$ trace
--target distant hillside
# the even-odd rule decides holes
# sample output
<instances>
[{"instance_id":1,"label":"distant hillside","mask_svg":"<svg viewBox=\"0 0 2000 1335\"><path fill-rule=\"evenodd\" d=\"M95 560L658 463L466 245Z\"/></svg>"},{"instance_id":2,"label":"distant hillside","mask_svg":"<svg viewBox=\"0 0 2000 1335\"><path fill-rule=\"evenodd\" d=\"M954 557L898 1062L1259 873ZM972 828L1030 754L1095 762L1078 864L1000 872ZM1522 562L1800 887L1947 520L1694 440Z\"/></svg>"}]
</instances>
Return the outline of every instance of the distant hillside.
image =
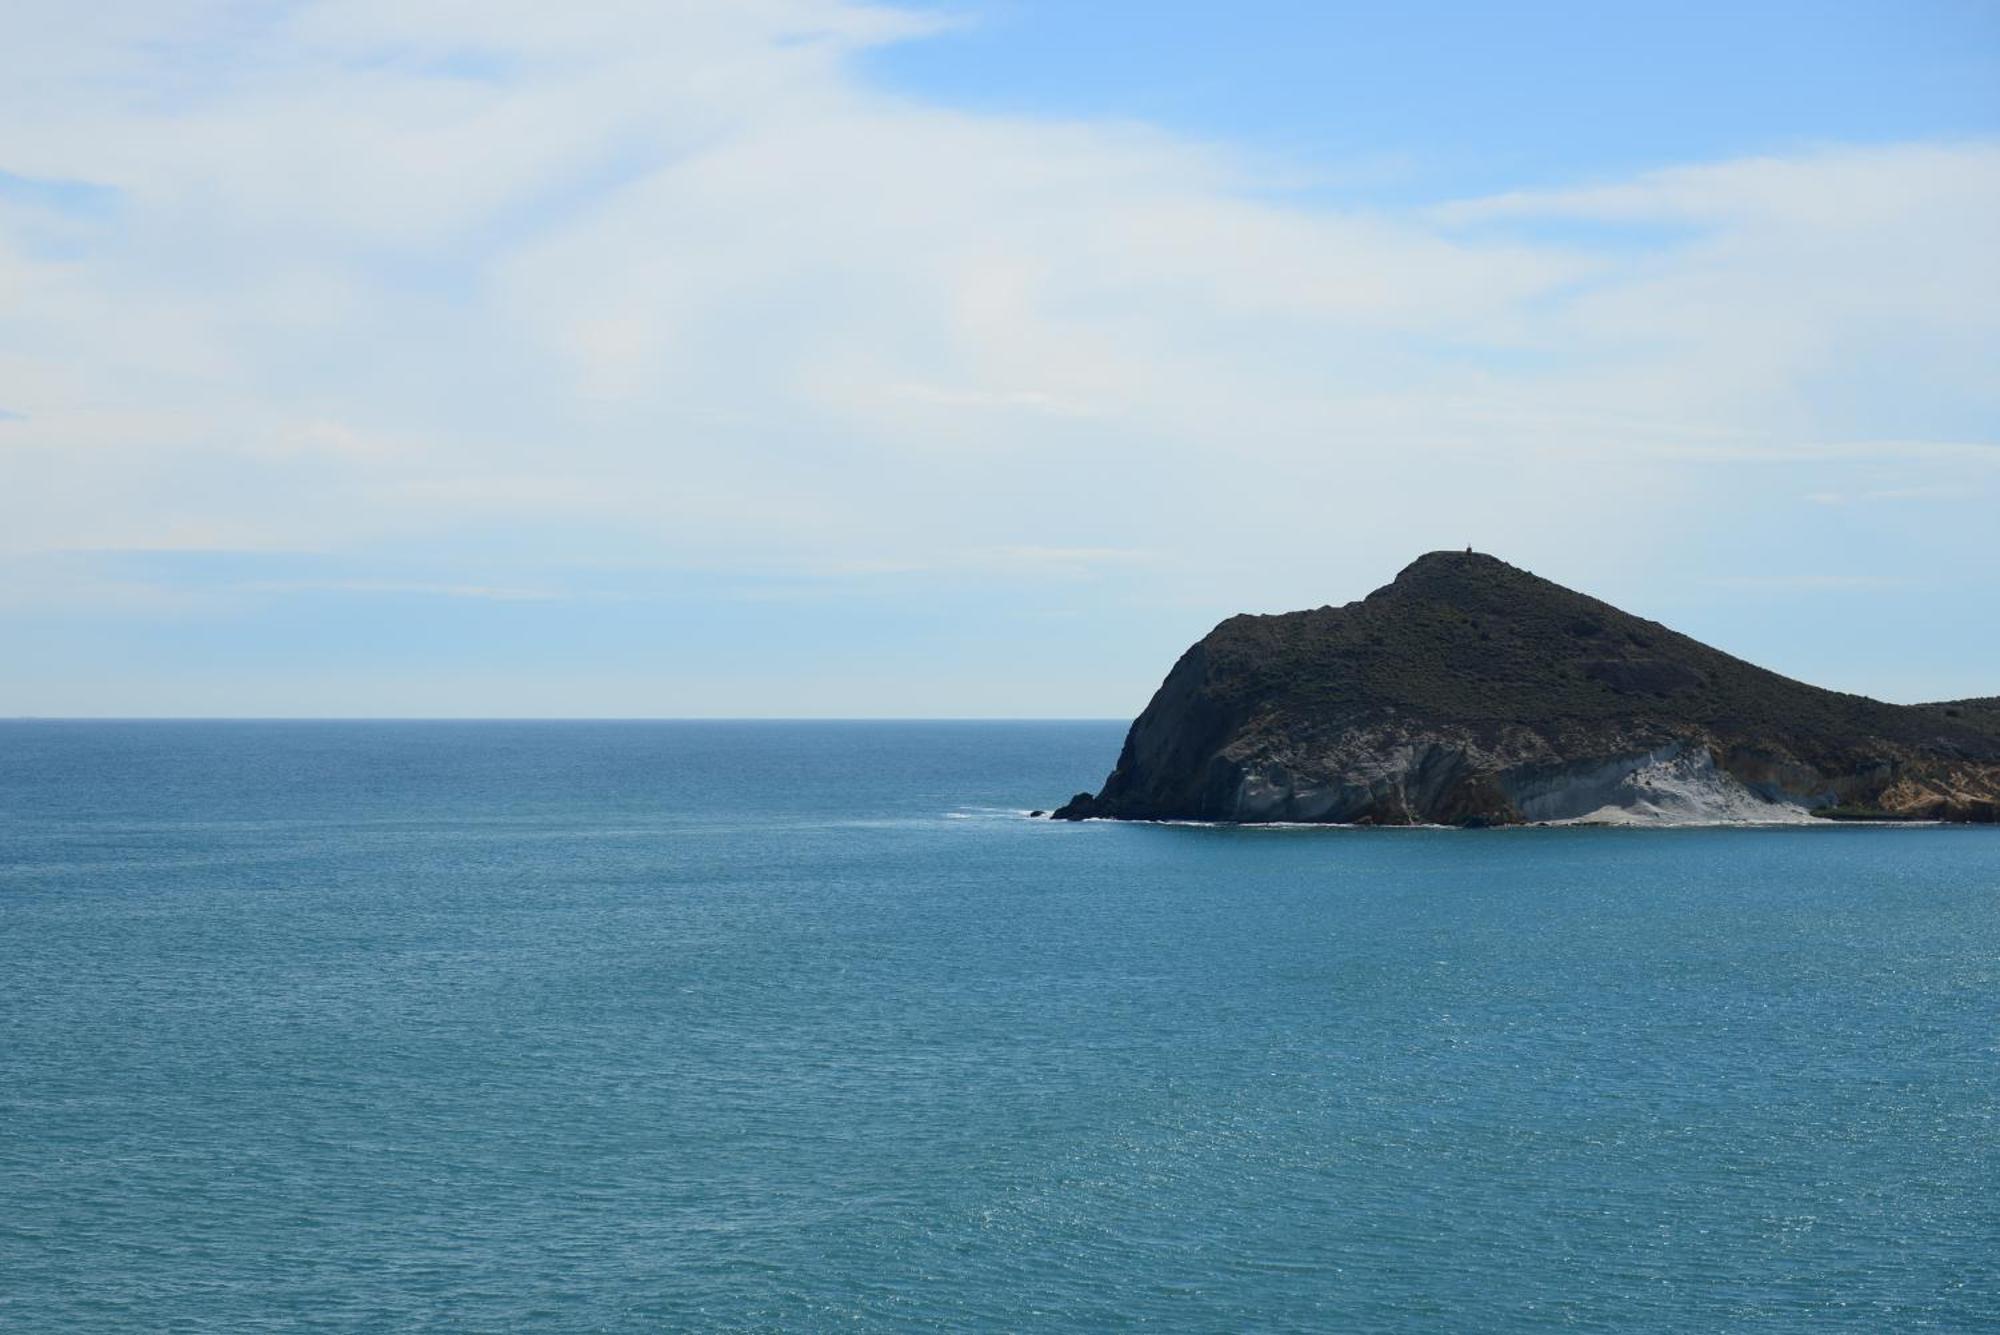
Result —
<instances>
[{"instance_id":1,"label":"distant hillside","mask_svg":"<svg viewBox=\"0 0 2000 1335\"><path fill-rule=\"evenodd\" d=\"M1483 554L1436 552L1416 560L1389 585L1346 607L1229 619L1185 653L1133 727L1101 794L1079 794L1059 816L1264 821L1500 824L1536 820L1767 820L1826 816L1993 821L2000 812L2000 697L1914 706L1893 705L1795 682Z\"/></svg>"}]
</instances>

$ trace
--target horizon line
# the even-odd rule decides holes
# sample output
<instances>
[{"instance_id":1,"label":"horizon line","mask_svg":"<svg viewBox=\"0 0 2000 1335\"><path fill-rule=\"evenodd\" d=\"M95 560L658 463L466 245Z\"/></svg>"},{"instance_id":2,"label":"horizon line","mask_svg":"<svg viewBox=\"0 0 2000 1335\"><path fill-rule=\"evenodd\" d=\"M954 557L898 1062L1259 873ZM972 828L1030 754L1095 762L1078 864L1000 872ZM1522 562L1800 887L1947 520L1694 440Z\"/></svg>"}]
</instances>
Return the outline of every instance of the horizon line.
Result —
<instances>
[{"instance_id":1,"label":"horizon line","mask_svg":"<svg viewBox=\"0 0 2000 1335\"><path fill-rule=\"evenodd\" d=\"M987 723L1130 722L1125 716L1001 715L615 715L465 715L62 715L0 714L0 723L258 723L410 722L415 723L947 723Z\"/></svg>"}]
</instances>

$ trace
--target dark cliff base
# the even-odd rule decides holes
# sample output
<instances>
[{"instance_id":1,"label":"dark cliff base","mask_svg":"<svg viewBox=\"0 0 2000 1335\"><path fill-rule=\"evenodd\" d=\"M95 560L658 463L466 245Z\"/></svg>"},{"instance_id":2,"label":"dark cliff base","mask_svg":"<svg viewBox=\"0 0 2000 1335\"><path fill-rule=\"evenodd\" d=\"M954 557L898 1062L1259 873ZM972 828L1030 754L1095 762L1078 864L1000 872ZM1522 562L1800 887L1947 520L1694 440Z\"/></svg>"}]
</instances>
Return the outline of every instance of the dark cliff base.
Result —
<instances>
[{"instance_id":1,"label":"dark cliff base","mask_svg":"<svg viewBox=\"0 0 2000 1335\"><path fill-rule=\"evenodd\" d=\"M1132 728L1101 793L1079 795L1052 814L1063 819L1103 818L1484 825L1586 819L1644 822L1834 819L2000 821L2000 698L1901 707L1795 682L1494 559L1471 553L1429 553L1361 602L1280 615L1231 617L1183 655Z\"/></svg>"}]
</instances>

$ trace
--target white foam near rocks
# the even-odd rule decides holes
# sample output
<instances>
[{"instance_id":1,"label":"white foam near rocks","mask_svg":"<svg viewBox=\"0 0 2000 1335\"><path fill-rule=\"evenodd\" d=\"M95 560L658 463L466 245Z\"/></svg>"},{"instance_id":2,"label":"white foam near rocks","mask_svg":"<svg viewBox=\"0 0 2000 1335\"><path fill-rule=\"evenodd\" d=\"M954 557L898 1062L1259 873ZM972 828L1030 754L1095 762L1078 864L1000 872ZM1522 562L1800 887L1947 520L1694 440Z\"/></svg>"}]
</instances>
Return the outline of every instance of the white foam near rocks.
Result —
<instances>
[{"instance_id":1,"label":"white foam near rocks","mask_svg":"<svg viewBox=\"0 0 2000 1335\"><path fill-rule=\"evenodd\" d=\"M1544 776L1511 795L1527 819L1552 824L1646 825L1795 824L1815 820L1803 803L1767 799L1719 768L1705 749L1675 746Z\"/></svg>"}]
</instances>

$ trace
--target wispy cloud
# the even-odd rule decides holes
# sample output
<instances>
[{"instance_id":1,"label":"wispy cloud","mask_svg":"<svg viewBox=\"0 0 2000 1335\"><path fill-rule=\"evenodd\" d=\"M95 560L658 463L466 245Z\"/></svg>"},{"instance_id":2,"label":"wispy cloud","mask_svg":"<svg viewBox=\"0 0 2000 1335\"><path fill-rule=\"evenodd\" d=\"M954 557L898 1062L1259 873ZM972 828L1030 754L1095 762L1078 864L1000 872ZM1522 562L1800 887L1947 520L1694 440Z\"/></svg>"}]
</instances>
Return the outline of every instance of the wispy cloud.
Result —
<instances>
[{"instance_id":1,"label":"wispy cloud","mask_svg":"<svg viewBox=\"0 0 2000 1335\"><path fill-rule=\"evenodd\" d=\"M1709 579L1706 583L1715 588L1765 592L1849 591L1913 588L1919 581L1910 578L1849 574L1796 573L1771 573L1723 576Z\"/></svg>"},{"instance_id":2,"label":"wispy cloud","mask_svg":"<svg viewBox=\"0 0 2000 1335\"><path fill-rule=\"evenodd\" d=\"M1807 494L1807 499L1822 505L1848 505L1878 502L1972 500L1982 492L1963 484L1942 484L1884 487L1855 491L1815 491Z\"/></svg>"},{"instance_id":3,"label":"wispy cloud","mask_svg":"<svg viewBox=\"0 0 2000 1335\"><path fill-rule=\"evenodd\" d=\"M549 601L567 596L562 592L546 586L504 586L385 580L339 579L335 580L269 580L249 581L234 587L242 592L253 594L334 593L373 596L411 596L508 602Z\"/></svg>"},{"instance_id":4,"label":"wispy cloud","mask_svg":"<svg viewBox=\"0 0 2000 1335\"><path fill-rule=\"evenodd\" d=\"M1359 588L1414 550L1470 542L1577 580L1606 567L1682 571L1763 515L1787 515L1782 546L1836 548L1864 510L1900 527L1877 539L1906 561L1993 569L1974 539L1923 519L1999 461L2000 146L1984 141L1817 148L1419 208L1310 205L1263 187L1340 164L1280 164L1146 126L972 114L883 93L861 74L857 55L935 30L937 17L835 0L740 0L655 6L304 4L115 0L83 12L29 7L10 22L0 133L0 549L10 552L229 547L441 568L473 549L507 553L504 580L413 577L405 593L468 598L541 597L540 573L581 561L675 570L906 572L975 580L1150 574L1162 599L1308 606ZM1570 221L1641 229L1612 246ZM371 575L341 587L387 596Z\"/></svg>"},{"instance_id":5,"label":"wispy cloud","mask_svg":"<svg viewBox=\"0 0 2000 1335\"><path fill-rule=\"evenodd\" d=\"M1163 559L1161 552L1145 549L1102 547L1004 546L977 550L967 554L967 562L974 567L1009 572L1025 572L1041 577L1074 577L1139 570L1159 566Z\"/></svg>"}]
</instances>

